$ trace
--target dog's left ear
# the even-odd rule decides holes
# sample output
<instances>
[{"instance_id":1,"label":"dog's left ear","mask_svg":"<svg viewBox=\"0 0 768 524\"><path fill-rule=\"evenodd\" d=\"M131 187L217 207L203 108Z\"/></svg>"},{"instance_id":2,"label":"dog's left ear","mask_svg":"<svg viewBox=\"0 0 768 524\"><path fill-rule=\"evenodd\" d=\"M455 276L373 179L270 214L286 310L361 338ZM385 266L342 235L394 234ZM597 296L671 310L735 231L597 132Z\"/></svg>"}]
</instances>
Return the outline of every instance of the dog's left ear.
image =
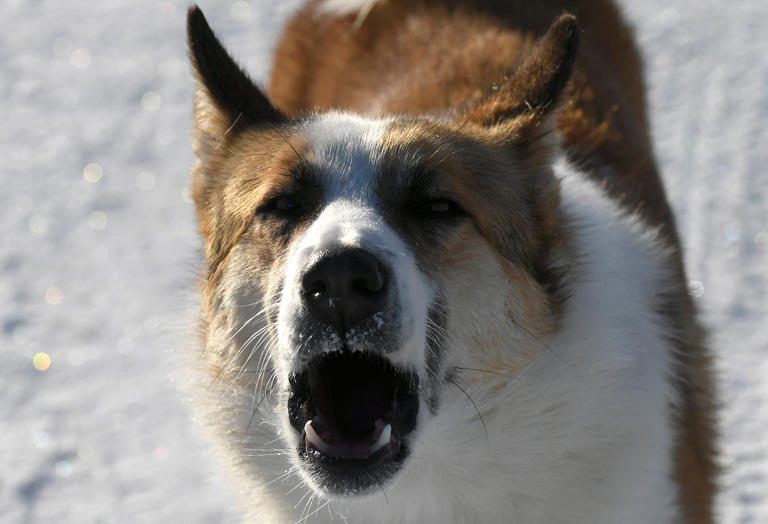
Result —
<instances>
[{"instance_id":1,"label":"dog's left ear","mask_svg":"<svg viewBox=\"0 0 768 524\"><path fill-rule=\"evenodd\" d=\"M282 113L272 105L266 96L252 81L230 56L214 34L201 10L196 6L192 6L188 12L187 22L188 46L197 81L194 115L198 145L204 145L205 140L221 141L226 133L238 127L273 125L287 121Z\"/></svg>"},{"instance_id":2,"label":"dog's left ear","mask_svg":"<svg viewBox=\"0 0 768 524\"><path fill-rule=\"evenodd\" d=\"M570 78L578 47L578 30L575 16L563 13L550 27L547 32L536 45L532 53L513 74L497 91L463 116L467 120L490 128L501 126L514 132L524 134L525 130L539 126L557 105L562 93Z\"/></svg>"}]
</instances>

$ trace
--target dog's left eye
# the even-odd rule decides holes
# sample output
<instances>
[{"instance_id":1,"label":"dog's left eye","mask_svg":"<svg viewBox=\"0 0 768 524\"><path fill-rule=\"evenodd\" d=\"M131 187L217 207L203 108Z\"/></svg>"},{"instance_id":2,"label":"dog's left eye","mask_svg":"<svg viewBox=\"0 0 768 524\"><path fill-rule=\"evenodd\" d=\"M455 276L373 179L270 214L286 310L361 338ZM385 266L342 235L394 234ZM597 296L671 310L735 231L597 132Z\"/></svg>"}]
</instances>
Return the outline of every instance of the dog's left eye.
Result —
<instances>
[{"instance_id":1,"label":"dog's left eye","mask_svg":"<svg viewBox=\"0 0 768 524\"><path fill-rule=\"evenodd\" d=\"M434 201L429 202L429 211L434 214L444 214L449 213L453 211L458 207L455 203L448 200L443 199L433 200Z\"/></svg>"},{"instance_id":2,"label":"dog's left eye","mask_svg":"<svg viewBox=\"0 0 768 524\"><path fill-rule=\"evenodd\" d=\"M459 204L449 199L438 198L429 200L422 207L424 213L434 218L443 218L456 217L464 214L463 210Z\"/></svg>"}]
</instances>

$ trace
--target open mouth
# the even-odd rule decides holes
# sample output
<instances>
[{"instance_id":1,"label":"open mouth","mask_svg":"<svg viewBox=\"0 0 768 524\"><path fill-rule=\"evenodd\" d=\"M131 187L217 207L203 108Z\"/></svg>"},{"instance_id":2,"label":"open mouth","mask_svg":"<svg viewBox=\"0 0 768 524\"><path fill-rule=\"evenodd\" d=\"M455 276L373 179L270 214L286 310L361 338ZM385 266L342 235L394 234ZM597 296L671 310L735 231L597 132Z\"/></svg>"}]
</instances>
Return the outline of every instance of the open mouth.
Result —
<instances>
[{"instance_id":1,"label":"open mouth","mask_svg":"<svg viewBox=\"0 0 768 524\"><path fill-rule=\"evenodd\" d=\"M408 453L406 436L415 429L418 411L418 376L414 373L396 369L384 358L368 353L343 351L317 357L310 361L305 371L290 378L291 389L288 405L290 424L302 435L298 444L298 452L304 463L325 490L338 494L360 494L385 482L399 469Z\"/></svg>"}]
</instances>

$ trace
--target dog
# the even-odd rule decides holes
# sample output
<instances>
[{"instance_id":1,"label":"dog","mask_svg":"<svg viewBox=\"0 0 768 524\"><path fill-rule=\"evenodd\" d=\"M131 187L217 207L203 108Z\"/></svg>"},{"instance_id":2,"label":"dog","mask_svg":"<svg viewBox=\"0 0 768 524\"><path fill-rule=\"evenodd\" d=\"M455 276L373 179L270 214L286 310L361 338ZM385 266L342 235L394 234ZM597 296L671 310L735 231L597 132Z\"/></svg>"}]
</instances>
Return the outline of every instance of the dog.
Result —
<instances>
[{"instance_id":1,"label":"dog","mask_svg":"<svg viewBox=\"0 0 768 524\"><path fill-rule=\"evenodd\" d=\"M224 461L239 480L247 515L254 522L320 522L711 523L717 482L715 404L711 359L686 283L678 235L650 144L641 62L629 28L609 0L550 0L538 2L449 0L324 0L307 2L290 20L278 45L268 92L257 87L226 51L196 6L188 12L188 40L195 76L193 193L205 255L200 322L202 379L194 385L197 405Z\"/></svg>"}]
</instances>

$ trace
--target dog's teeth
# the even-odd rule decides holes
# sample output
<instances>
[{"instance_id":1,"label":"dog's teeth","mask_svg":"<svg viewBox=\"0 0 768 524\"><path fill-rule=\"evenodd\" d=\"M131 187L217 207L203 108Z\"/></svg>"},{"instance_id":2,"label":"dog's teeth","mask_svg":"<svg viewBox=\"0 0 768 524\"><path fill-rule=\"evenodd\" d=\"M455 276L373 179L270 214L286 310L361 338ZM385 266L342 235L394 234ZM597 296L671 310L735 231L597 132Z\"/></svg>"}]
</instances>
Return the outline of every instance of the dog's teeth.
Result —
<instances>
[{"instance_id":1,"label":"dog's teeth","mask_svg":"<svg viewBox=\"0 0 768 524\"><path fill-rule=\"evenodd\" d=\"M306 439L311 445L324 453L329 453L330 447L317 433L314 429L310 420L304 425L304 430L306 434Z\"/></svg>"},{"instance_id":2,"label":"dog's teeth","mask_svg":"<svg viewBox=\"0 0 768 524\"><path fill-rule=\"evenodd\" d=\"M370 453L372 454L376 452L382 448L390 442L391 436L391 425L387 424L381 433L378 439L370 448Z\"/></svg>"}]
</instances>

